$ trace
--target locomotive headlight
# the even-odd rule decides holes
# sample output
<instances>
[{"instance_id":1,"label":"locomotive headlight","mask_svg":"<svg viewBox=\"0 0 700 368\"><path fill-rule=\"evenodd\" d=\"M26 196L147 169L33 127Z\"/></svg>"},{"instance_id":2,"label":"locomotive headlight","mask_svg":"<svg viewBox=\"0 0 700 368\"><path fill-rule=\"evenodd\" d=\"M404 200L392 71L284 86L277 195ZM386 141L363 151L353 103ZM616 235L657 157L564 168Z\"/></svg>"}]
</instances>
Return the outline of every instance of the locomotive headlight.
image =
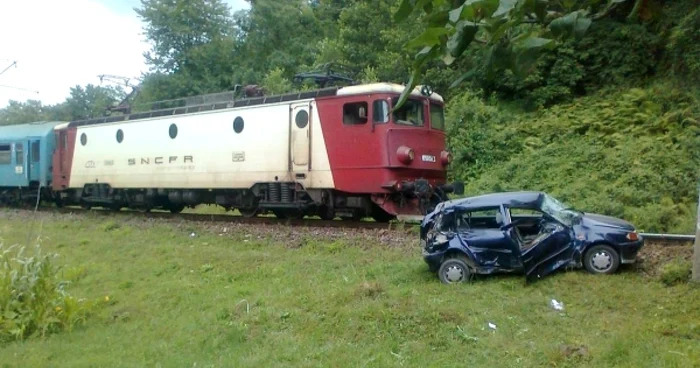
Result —
<instances>
[{"instance_id":1,"label":"locomotive headlight","mask_svg":"<svg viewBox=\"0 0 700 368\"><path fill-rule=\"evenodd\" d=\"M404 146L402 146L398 148L397 153L398 160L405 164L408 164L412 162L415 156L414 150L411 148Z\"/></svg>"},{"instance_id":2,"label":"locomotive headlight","mask_svg":"<svg viewBox=\"0 0 700 368\"><path fill-rule=\"evenodd\" d=\"M441 163L445 166L447 166L452 160L452 154L447 151L442 151L441 154Z\"/></svg>"}]
</instances>

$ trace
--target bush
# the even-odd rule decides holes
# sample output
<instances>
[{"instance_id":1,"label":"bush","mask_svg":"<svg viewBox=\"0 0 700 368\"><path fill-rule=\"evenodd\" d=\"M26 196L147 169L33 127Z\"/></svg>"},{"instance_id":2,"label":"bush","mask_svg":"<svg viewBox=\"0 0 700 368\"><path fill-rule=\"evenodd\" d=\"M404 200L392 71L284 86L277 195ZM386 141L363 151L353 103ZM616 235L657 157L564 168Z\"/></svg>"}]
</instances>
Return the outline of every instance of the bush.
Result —
<instances>
[{"instance_id":1,"label":"bush","mask_svg":"<svg viewBox=\"0 0 700 368\"><path fill-rule=\"evenodd\" d=\"M570 101L575 97L607 87L635 85L654 75L664 47L663 38L643 25L606 20L593 22L592 27L581 40L569 40L558 47L542 54L533 71L524 78L515 76L511 71L504 71L494 79L488 79L484 70L479 69L475 77L475 84L489 93L494 92L506 100L520 100L527 109L543 108ZM480 54L476 52L472 57L476 57Z\"/></svg>"},{"instance_id":2,"label":"bush","mask_svg":"<svg viewBox=\"0 0 700 368\"><path fill-rule=\"evenodd\" d=\"M674 70L679 73L686 75L695 81L700 80L700 7L691 12L681 20L679 24L672 30L667 46L667 50L672 61Z\"/></svg>"},{"instance_id":3,"label":"bush","mask_svg":"<svg viewBox=\"0 0 700 368\"><path fill-rule=\"evenodd\" d=\"M692 265L691 262L681 258L679 258L665 264L661 268L659 277L661 282L662 282L668 286L671 286L676 284L688 282L691 276L691 269Z\"/></svg>"},{"instance_id":4,"label":"bush","mask_svg":"<svg viewBox=\"0 0 700 368\"><path fill-rule=\"evenodd\" d=\"M467 92L453 99L447 107L446 111L447 139L448 148L454 155L454 161L450 174L468 181L474 179L488 167L508 160L512 153L519 151L522 147L521 141L511 136L514 130L510 128L515 118L497 107L483 102L479 96L473 93Z\"/></svg>"},{"instance_id":5,"label":"bush","mask_svg":"<svg viewBox=\"0 0 700 368\"><path fill-rule=\"evenodd\" d=\"M469 195L495 191L518 190L540 190L547 191L576 208L625 218L646 232L673 232L688 233L694 231L693 215L696 201L697 169L700 165L700 106L693 94L664 85L613 92L579 99L575 103L555 106L540 113L524 114L518 119L510 119L506 113L467 96L452 104L454 112L465 119L449 137L456 160L452 171L467 184L466 191Z\"/></svg>"},{"instance_id":6,"label":"bush","mask_svg":"<svg viewBox=\"0 0 700 368\"><path fill-rule=\"evenodd\" d=\"M12 246L6 247L0 243L0 341L22 340L35 335L43 336L63 330L71 330L74 326L84 320L97 303L77 299L66 292L67 281L62 281L57 278L59 268L54 265L55 254L43 254L39 244L35 247L33 255L27 254L25 247Z\"/></svg>"}]
</instances>

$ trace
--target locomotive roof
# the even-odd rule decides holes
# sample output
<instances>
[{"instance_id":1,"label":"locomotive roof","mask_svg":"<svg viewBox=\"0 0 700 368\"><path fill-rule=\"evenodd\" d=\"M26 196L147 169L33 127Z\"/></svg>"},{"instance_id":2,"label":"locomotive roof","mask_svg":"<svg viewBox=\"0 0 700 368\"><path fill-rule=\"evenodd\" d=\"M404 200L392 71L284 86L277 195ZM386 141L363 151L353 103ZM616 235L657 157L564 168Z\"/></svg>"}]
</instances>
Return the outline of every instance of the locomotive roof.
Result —
<instances>
[{"instance_id":1,"label":"locomotive roof","mask_svg":"<svg viewBox=\"0 0 700 368\"><path fill-rule=\"evenodd\" d=\"M29 137L41 137L45 136L53 130L55 126L62 124L64 122L50 121L39 121L41 122L36 122L21 124L0 126L0 140L12 140L23 139Z\"/></svg>"},{"instance_id":2,"label":"locomotive roof","mask_svg":"<svg viewBox=\"0 0 700 368\"><path fill-rule=\"evenodd\" d=\"M339 87L334 87L276 95L235 99L233 92L227 92L215 94L195 96L178 100L181 101L199 99L201 103L186 106L157 109L141 112L135 112L125 115L110 116L74 121L56 126L56 130L72 127L145 119L154 117L178 115L192 113L233 108L302 100L322 97L345 96L373 93L402 93L404 89L402 85L390 83L374 83ZM443 102L442 96L433 92L429 97L433 101ZM420 93L421 86L416 86L412 92L411 96L426 97Z\"/></svg>"}]
</instances>

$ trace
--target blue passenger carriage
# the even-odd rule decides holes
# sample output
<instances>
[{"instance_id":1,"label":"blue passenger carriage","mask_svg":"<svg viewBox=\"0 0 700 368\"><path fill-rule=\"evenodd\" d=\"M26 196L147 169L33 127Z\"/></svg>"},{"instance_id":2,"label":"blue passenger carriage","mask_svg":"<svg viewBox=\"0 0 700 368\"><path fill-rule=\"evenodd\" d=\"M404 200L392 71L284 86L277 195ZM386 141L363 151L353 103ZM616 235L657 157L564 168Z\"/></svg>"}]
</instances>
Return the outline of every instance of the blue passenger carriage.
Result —
<instances>
[{"instance_id":1,"label":"blue passenger carriage","mask_svg":"<svg viewBox=\"0 0 700 368\"><path fill-rule=\"evenodd\" d=\"M10 205L36 201L36 195L40 192L51 198L52 164L52 158L55 146L54 127L62 122L37 122L17 125L0 126L0 203Z\"/></svg>"}]
</instances>

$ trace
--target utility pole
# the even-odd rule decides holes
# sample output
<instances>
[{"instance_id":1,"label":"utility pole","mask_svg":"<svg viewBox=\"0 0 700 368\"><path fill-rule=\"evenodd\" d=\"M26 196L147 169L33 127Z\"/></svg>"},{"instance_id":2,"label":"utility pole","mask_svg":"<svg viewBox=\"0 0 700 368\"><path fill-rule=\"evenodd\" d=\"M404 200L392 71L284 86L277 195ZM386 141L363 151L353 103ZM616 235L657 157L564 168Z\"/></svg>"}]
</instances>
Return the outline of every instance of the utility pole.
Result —
<instances>
[{"instance_id":1,"label":"utility pole","mask_svg":"<svg viewBox=\"0 0 700 368\"><path fill-rule=\"evenodd\" d=\"M696 220L695 238L694 245L693 267L692 274L692 281L700 283L700 177L698 183L698 206Z\"/></svg>"}]
</instances>

